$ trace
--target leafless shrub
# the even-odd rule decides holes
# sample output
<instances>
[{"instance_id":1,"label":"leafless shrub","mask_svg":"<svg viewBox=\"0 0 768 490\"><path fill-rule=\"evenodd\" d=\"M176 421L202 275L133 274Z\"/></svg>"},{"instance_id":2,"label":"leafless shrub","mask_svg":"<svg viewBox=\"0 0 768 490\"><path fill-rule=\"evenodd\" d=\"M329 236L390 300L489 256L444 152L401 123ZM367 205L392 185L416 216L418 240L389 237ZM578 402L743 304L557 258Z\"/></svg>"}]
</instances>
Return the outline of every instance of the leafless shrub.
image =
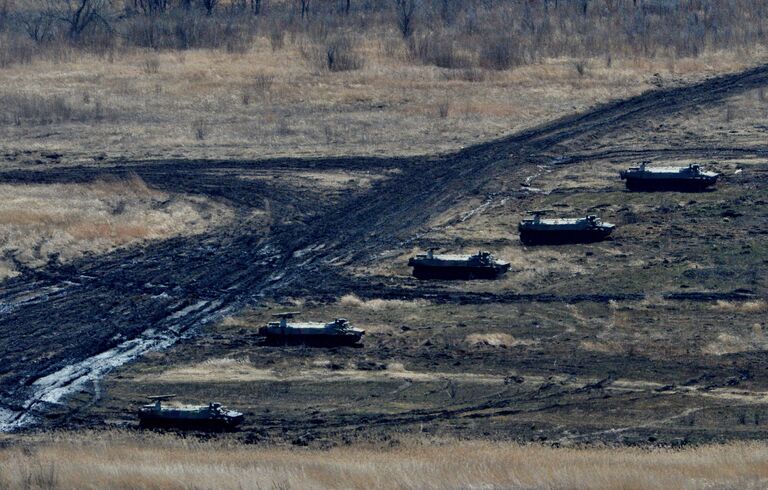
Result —
<instances>
[{"instance_id":1,"label":"leafless shrub","mask_svg":"<svg viewBox=\"0 0 768 490\"><path fill-rule=\"evenodd\" d=\"M349 71L361 69L364 65L364 60L355 48L351 40L347 37L339 37L330 41L327 46L325 52L326 56L327 68L333 72Z\"/></svg>"},{"instance_id":2,"label":"leafless shrub","mask_svg":"<svg viewBox=\"0 0 768 490\"><path fill-rule=\"evenodd\" d=\"M325 138L326 144L331 144L333 143L335 139L335 135L333 129L333 128L328 125L324 125L323 128L323 133Z\"/></svg>"},{"instance_id":3,"label":"leafless shrub","mask_svg":"<svg viewBox=\"0 0 768 490\"><path fill-rule=\"evenodd\" d=\"M56 469L55 463L44 463L39 461L34 464L29 466L25 466L21 469L22 473L21 478L22 488L37 489L53 489L59 487L59 478Z\"/></svg>"},{"instance_id":4,"label":"leafless shrub","mask_svg":"<svg viewBox=\"0 0 768 490\"><path fill-rule=\"evenodd\" d=\"M201 16L199 12L194 10L176 9L167 14L156 18L141 16L127 19L123 28L125 40L128 44L153 49L176 49L180 50L206 48L222 48L230 52L240 53L249 50L256 31L256 25L248 18L242 17L234 18L223 15Z\"/></svg>"},{"instance_id":5,"label":"leafless shrub","mask_svg":"<svg viewBox=\"0 0 768 490\"><path fill-rule=\"evenodd\" d=\"M26 64L31 62L36 51L36 47L33 41L8 33L6 34L0 34L0 69L9 67L14 64Z\"/></svg>"},{"instance_id":6,"label":"leafless shrub","mask_svg":"<svg viewBox=\"0 0 768 490\"><path fill-rule=\"evenodd\" d=\"M144 73L150 75L159 73L160 63L160 59L156 56L149 56L144 59L141 66Z\"/></svg>"},{"instance_id":7,"label":"leafless shrub","mask_svg":"<svg viewBox=\"0 0 768 490\"><path fill-rule=\"evenodd\" d=\"M98 102L91 107L76 107L65 97L61 95L56 95L49 97L34 96L23 94L8 94L0 96L0 122L7 124L22 125L45 125L60 122L98 120L104 119L103 106Z\"/></svg>"},{"instance_id":8,"label":"leafless shrub","mask_svg":"<svg viewBox=\"0 0 768 490\"><path fill-rule=\"evenodd\" d=\"M273 26L269 33L269 37L271 48L274 51L282 50L284 47L285 33L284 29L279 26Z\"/></svg>"},{"instance_id":9,"label":"leafless shrub","mask_svg":"<svg viewBox=\"0 0 768 490\"><path fill-rule=\"evenodd\" d=\"M407 53L407 46L401 38L397 37L387 36L379 41L379 49L386 57L394 59L402 59L404 54Z\"/></svg>"},{"instance_id":10,"label":"leafless shrub","mask_svg":"<svg viewBox=\"0 0 768 490\"><path fill-rule=\"evenodd\" d=\"M410 45L412 55L425 64L437 66L443 68L458 69L471 67L471 61L466 54L460 52L451 38L439 34L431 33L418 39L412 39Z\"/></svg>"},{"instance_id":11,"label":"leafless shrub","mask_svg":"<svg viewBox=\"0 0 768 490\"><path fill-rule=\"evenodd\" d=\"M196 139L201 141L205 139L207 134L207 125L205 119L198 119L192 122L192 128L193 134Z\"/></svg>"},{"instance_id":12,"label":"leafless shrub","mask_svg":"<svg viewBox=\"0 0 768 490\"><path fill-rule=\"evenodd\" d=\"M245 54L249 51L252 45L252 40L250 37L238 36L231 35L226 37L226 40L224 44L225 50L229 53Z\"/></svg>"},{"instance_id":13,"label":"leafless shrub","mask_svg":"<svg viewBox=\"0 0 768 490\"><path fill-rule=\"evenodd\" d=\"M487 79L486 72L480 69L474 68L468 68L470 69L450 70L443 70L442 75L446 80L453 81L457 80L476 83L485 81Z\"/></svg>"},{"instance_id":14,"label":"leafless shrub","mask_svg":"<svg viewBox=\"0 0 768 490\"><path fill-rule=\"evenodd\" d=\"M285 118L281 118L278 122L276 128L276 134L279 136L289 136L295 133L289 125Z\"/></svg>"},{"instance_id":15,"label":"leafless shrub","mask_svg":"<svg viewBox=\"0 0 768 490\"><path fill-rule=\"evenodd\" d=\"M588 65L587 61L585 60L581 60L574 62L574 67L576 70L579 77L583 77L585 75Z\"/></svg>"},{"instance_id":16,"label":"leafless shrub","mask_svg":"<svg viewBox=\"0 0 768 490\"><path fill-rule=\"evenodd\" d=\"M506 70L520 65L524 63L524 59L517 46L511 38L507 37L492 37L488 38L484 38L479 55L480 61L480 65L484 68L496 70Z\"/></svg>"},{"instance_id":17,"label":"leafless shrub","mask_svg":"<svg viewBox=\"0 0 768 490\"><path fill-rule=\"evenodd\" d=\"M438 114L440 118L444 119L448 117L450 113L451 103L449 99L444 99L437 104Z\"/></svg>"},{"instance_id":18,"label":"leafless shrub","mask_svg":"<svg viewBox=\"0 0 768 490\"><path fill-rule=\"evenodd\" d=\"M243 105L249 105L252 100L263 97L267 93L269 92L274 81L274 76L264 74L260 74L255 76L251 83L243 88L242 97Z\"/></svg>"},{"instance_id":19,"label":"leafless shrub","mask_svg":"<svg viewBox=\"0 0 768 490\"><path fill-rule=\"evenodd\" d=\"M304 39L300 45L300 51L304 59L315 66L318 70L328 70L332 72L338 72L356 70L364 67L364 59L354 46L350 38L346 36L339 36L331 39L324 44L320 44Z\"/></svg>"},{"instance_id":20,"label":"leafless shrub","mask_svg":"<svg viewBox=\"0 0 768 490\"><path fill-rule=\"evenodd\" d=\"M762 102L764 102L768 101L768 96L766 96L766 92L764 87L760 87L757 92L758 99Z\"/></svg>"},{"instance_id":21,"label":"leafless shrub","mask_svg":"<svg viewBox=\"0 0 768 490\"><path fill-rule=\"evenodd\" d=\"M265 74L259 74L254 77L252 84L253 88L261 93L266 92L270 90L273 84L274 80L274 76Z\"/></svg>"},{"instance_id":22,"label":"leafless shrub","mask_svg":"<svg viewBox=\"0 0 768 490\"><path fill-rule=\"evenodd\" d=\"M422 0L394 0L397 23L399 30L404 38L408 38L413 34L416 14Z\"/></svg>"}]
</instances>

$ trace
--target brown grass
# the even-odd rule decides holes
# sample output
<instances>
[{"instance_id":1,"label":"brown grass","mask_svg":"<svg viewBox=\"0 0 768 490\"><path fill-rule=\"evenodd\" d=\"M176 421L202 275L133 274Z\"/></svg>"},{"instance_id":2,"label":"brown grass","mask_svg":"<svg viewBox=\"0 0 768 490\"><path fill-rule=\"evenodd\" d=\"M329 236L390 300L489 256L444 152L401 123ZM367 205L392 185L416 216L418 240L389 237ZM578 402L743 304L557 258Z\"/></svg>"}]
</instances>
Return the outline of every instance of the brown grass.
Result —
<instances>
[{"instance_id":1,"label":"brown grass","mask_svg":"<svg viewBox=\"0 0 768 490\"><path fill-rule=\"evenodd\" d=\"M388 489L421 488L583 488L605 489L626 488L764 488L768 481L768 446L762 443L744 443L706 446L684 450L625 448L556 448L487 442L403 440L395 448L353 447L321 451L246 447L225 439L209 443L158 435L140 435L112 432L81 435L61 434L48 436L0 451L0 485L10 489L33 488L71 489L98 488L128 489L133 488L174 489L205 488L229 489L248 488L375 488Z\"/></svg>"},{"instance_id":2,"label":"brown grass","mask_svg":"<svg viewBox=\"0 0 768 490\"><path fill-rule=\"evenodd\" d=\"M0 193L3 197L0 207L0 255L11 254L18 261L32 267L43 265L55 255L58 261L66 262L81 256L85 252L103 253L119 247L147 240L161 239L177 235L190 235L199 233L230 218L232 212L225 206L192 196L174 196L151 189L138 176L122 180L99 181L87 184L27 185L0 184ZM0 278L15 274L11 261L0 262Z\"/></svg>"},{"instance_id":3,"label":"brown grass","mask_svg":"<svg viewBox=\"0 0 768 490\"><path fill-rule=\"evenodd\" d=\"M521 341L506 333L495 332L493 333L483 333L485 334L477 333L471 334L466 337L466 342L471 345L484 345L498 347L511 347L517 345L522 345L529 344L529 341Z\"/></svg>"},{"instance_id":4,"label":"brown grass","mask_svg":"<svg viewBox=\"0 0 768 490\"><path fill-rule=\"evenodd\" d=\"M0 109L0 151L14 156L7 164L38 158L37 154L26 157L22 150L64 152L64 161L92 162L96 155L149 158L174 157L258 158L273 155L415 154L456 149L474 142L512 132L613 99L630 96L655 87L650 83L654 74L677 83L741 69L763 59L759 52L737 56L709 53L696 58L665 59L617 58L608 66L598 60L588 60L590 68L580 76L569 58L544 58L513 70L450 70L412 62L374 38L358 40L356 48L367 61L359 70L336 72L319 70L302 55L302 37L289 42L280 51L273 51L268 37L257 37L248 51L235 53L216 50L169 51L148 55L143 51L119 51L107 60L78 51L62 60L39 59L0 70L0 99L14 102Z\"/></svg>"},{"instance_id":5,"label":"brown grass","mask_svg":"<svg viewBox=\"0 0 768 490\"><path fill-rule=\"evenodd\" d=\"M353 294L347 294L338 299L338 304L345 307L349 307L360 308L373 311L378 311L391 308L402 309L409 309L422 308L431 304L426 300L415 300L411 301L397 300L386 300L377 298L369 300L363 300Z\"/></svg>"},{"instance_id":6,"label":"brown grass","mask_svg":"<svg viewBox=\"0 0 768 490\"><path fill-rule=\"evenodd\" d=\"M754 300L739 302L718 300L711 308L722 311L749 313L756 313L768 310L768 303L764 300Z\"/></svg>"}]
</instances>

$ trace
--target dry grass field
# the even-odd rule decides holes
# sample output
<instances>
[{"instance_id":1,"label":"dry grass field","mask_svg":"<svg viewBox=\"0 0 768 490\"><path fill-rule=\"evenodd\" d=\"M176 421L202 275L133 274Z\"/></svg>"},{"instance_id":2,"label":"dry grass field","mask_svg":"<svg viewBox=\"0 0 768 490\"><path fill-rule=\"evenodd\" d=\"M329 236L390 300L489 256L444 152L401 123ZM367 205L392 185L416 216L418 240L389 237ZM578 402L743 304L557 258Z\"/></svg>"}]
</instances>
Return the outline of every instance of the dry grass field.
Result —
<instances>
[{"instance_id":1,"label":"dry grass field","mask_svg":"<svg viewBox=\"0 0 768 490\"><path fill-rule=\"evenodd\" d=\"M183 235L194 235L226 222L234 215L226 206L202 197L187 195L174 195L151 189L137 175L123 179L99 180L84 184L23 185L17 184L0 184L0 251L0 280L18 274L20 267L38 268L52 262L56 264L67 263L88 253L104 253L120 247Z\"/></svg>"},{"instance_id":2,"label":"dry grass field","mask_svg":"<svg viewBox=\"0 0 768 490\"><path fill-rule=\"evenodd\" d=\"M363 41L366 65L357 71L325 72L302 56L303 40L287 41L281 50L272 50L268 38L257 37L249 50L240 54L208 49L175 52L120 51L106 58L74 50L62 60L39 59L0 70L0 162L5 168L37 162L62 165L71 162L95 164L107 159L215 158L256 159L271 156L404 155L445 152L503 135L611 100L638 94L660 85L669 86L738 70L766 59L762 49L737 54L713 52L694 58L616 58L608 65L604 59L551 58L508 71L446 69L408 61L403 40L390 39L396 48L378 41Z\"/></svg>"},{"instance_id":3,"label":"dry grass field","mask_svg":"<svg viewBox=\"0 0 768 490\"><path fill-rule=\"evenodd\" d=\"M0 450L0 485L8 489L129 489L140 488L161 490L192 489L325 489L338 488L361 489L515 488L546 489L589 488L593 489L718 488L759 489L768 485L768 447L762 443L741 443L697 447L683 450L626 448L555 448L543 446L412 438L396 442L388 447L363 446L341 447L324 451L247 446L224 440L205 442L171 436L136 435L118 432L100 432L87 434L61 433L32 438L16 447Z\"/></svg>"}]
</instances>

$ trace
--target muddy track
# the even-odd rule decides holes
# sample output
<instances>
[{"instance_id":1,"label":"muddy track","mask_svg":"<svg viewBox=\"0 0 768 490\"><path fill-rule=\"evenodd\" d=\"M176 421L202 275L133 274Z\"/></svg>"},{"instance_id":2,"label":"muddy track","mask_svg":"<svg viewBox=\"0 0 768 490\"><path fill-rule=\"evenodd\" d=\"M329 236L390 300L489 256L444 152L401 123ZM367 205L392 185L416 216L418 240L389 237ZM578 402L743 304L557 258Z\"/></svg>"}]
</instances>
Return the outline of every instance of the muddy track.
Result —
<instances>
[{"instance_id":1,"label":"muddy track","mask_svg":"<svg viewBox=\"0 0 768 490\"><path fill-rule=\"evenodd\" d=\"M0 296L0 334L5 339L0 349L4 361L0 376L0 389L6 410L1 416L6 429L14 429L32 413L44 413L48 404L59 402L71 391L149 348L166 346L201 324L262 297L289 295L297 289L326 295L355 283L349 277L329 282L327 272L352 261L364 261L399 244L423 229L431 219L454 206L469 194L491 189L495 178L512 166L550 162L553 155L588 152L591 138L627 131L649 119L685 112L761 86L768 85L768 67L763 66L742 73L716 78L691 86L651 92L625 100L602 105L590 111L448 155L402 159L286 159L251 162L127 162L99 167L70 167L44 171L20 170L0 173L0 183L81 182L104 176L135 172L151 184L168 191L198 193L232 204L245 215L268 200L275 214L288 219L273 224L270 230L257 230L244 220L193 238L173 239L140 248L119 251L103 257L85 259L68 266L29 272L4 283ZM237 172L256 169L400 169L368 190L341 196L337 202L319 203L316 197L268 182L238 178Z\"/></svg>"}]
</instances>

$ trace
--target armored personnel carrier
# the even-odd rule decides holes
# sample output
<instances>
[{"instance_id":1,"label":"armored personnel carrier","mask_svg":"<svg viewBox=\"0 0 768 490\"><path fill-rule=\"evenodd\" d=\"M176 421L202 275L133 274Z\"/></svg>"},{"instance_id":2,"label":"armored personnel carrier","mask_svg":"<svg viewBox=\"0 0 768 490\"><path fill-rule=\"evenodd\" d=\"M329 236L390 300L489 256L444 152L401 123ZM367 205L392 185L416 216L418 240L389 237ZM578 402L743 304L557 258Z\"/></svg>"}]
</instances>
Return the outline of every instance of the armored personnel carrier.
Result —
<instances>
[{"instance_id":1,"label":"armored personnel carrier","mask_svg":"<svg viewBox=\"0 0 768 490\"><path fill-rule=\"evenodd\" d=\"M523 219L518 226L521 241L526 245L541 244L588 243L603 240L609 236L615 228L614 224L604 222L596 216L590 215L583 218L561 218L545 219L541 216L548 211L535 211L532 219Z\"/></svg>"},{"instance_id":2,"label":"armored personnel carrier","mask_svg":"<svg viewBox=\"0 0 768 490\"><path fill-rule=\"evenodd\" d=\"M210 403L206 406L164 406L162 402L172 399L176 395L161 395L148 397L153 403L141 406L138 412L140 427L157 427L204 430L234 430L243 420L243 414L239 412L225 409L218 403Z\"/></svg>"},{"instance_id":3,"label":"armored personnel carrier","mask_svg":"<svg viewBox=\"0 0 768 490\"><path fill-rule=\"evenodd\" d=\"M433 253L435 249L431 249L425 254L420 254L409 259L408 265L413 267L413 275L419 279L494 279L507 272L510 266L509 262L497 260L490 252L480 251L474 255L438 255Z\"/></svg>"},{"instance_id":4,"label":"armored personnel carrier","mask_svg":"<svg viewBox=\"0 0 768 490\"><path fill-rule=\"evenodd\" d=\"M276 322L271 322L259 329L259 335L265 337L268 342L279 344L302 344L331 346L342 345L353 345L359 343L366 331L352 326L346 319L338 318L331 322L327 323L297 322L287 322L299 313L295 312L287 312L272 315L281 319Z\"/></svg>"},{"instance_id":5,"label":"armored personnel carrier","mask_svg":"<svg viewBox=\"0 0 768 490\"><path fill-rule=\"evenodd\" d=\"M620 172L620 177L625 180L628 189L642 191L670 190L691 191L701 191L715 184L719 176L717 172L706 171L696 164L680 167L662 167L650 168L646 166L648 162L644 162L638 167L633 167Z\"/></svg>"}]
</instances>

